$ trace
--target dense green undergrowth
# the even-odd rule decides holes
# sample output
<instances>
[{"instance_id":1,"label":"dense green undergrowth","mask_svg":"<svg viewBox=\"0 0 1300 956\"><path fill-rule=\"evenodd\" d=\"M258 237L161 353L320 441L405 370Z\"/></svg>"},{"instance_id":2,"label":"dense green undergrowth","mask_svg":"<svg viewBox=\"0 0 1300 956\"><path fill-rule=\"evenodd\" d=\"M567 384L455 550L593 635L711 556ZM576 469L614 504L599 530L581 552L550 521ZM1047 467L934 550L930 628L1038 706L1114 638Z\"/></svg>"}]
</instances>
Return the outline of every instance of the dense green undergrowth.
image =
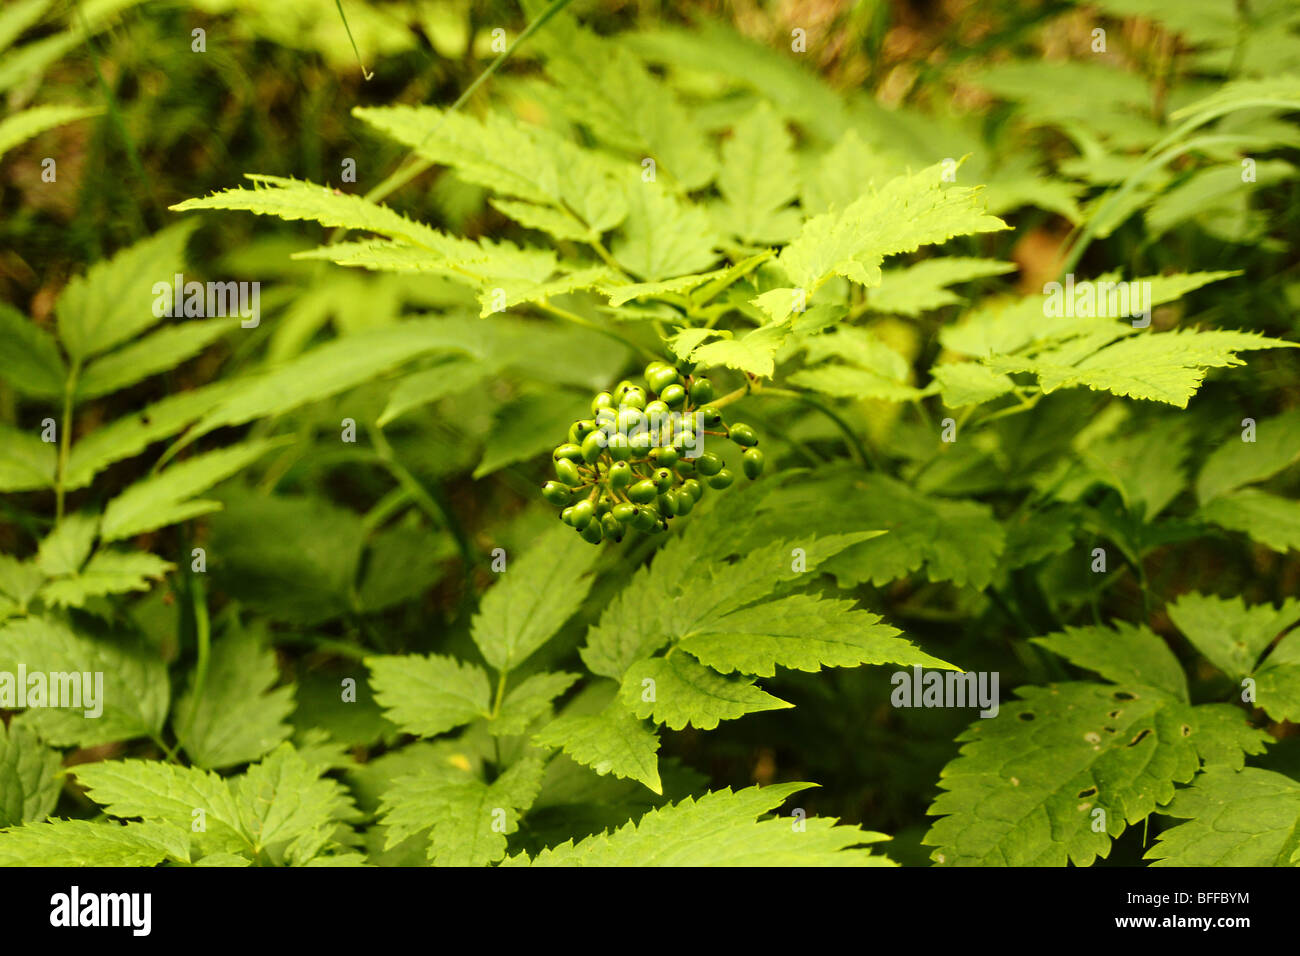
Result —
<instances>
[{"instance_id":1,"label":"dense green undergrowth","mask_svg":"<svg viewBox=\"0 0 1300 956\"><path fill-rule=\"evenodd\" d=\"M1297 865L1300 812L1300 562L1295 150L1300 146L1300 16L1286 3L1126 3L981 10L918 35L906 5L862 4L825 22L730 25L705 14L658 19L590 5L347 4L356 53L332 2L57 5L25 0L0 12L4 234L0 315L0 713L0 863L7 865L892 865ZM606 446L592 431L638 422L654 403L701 418L654 443ZM449 108L500 51L541 20L470 99ZM57 675L86 675L78 707L57 705ZM291 69L320 80L315 94L280 78ZM135 58L145 39L165 52L154 66Z\"/></svg>"}]
</instances>

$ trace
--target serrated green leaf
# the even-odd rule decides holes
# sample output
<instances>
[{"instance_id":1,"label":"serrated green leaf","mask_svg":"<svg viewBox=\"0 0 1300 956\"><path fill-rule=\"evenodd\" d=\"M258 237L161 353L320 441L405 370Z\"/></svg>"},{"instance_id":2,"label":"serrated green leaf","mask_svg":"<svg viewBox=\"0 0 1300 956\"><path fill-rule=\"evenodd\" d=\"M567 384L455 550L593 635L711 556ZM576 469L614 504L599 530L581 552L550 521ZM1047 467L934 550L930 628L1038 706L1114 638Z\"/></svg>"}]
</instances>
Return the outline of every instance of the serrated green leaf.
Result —
<instances>
[{"instance_id":1,"label":"serrated green leaf","mask_svg":"<svg viewBox=\"0 0 1300 956\"><path fill-rule=\"evenodd\" d=\"M713 251L718 239L706 214L700 209L681 201L661 185L634 180L626 183L622 189L629 213L609 250L617 263L641 280L654 281L701 272L713 264L717 257Z\"/></svg>"},{"instance_id":2,"label":"serrated green leaf","mask_svg":"<svg viewBox=\"0 0 1300 956\"><path fill-rule=\"evenodd\" d=\"M1132 335L1094 351L1090 349L1081 360L1061 362L1050 357L1022 363L1019 369L1035 373L1045 394L1066 387L1085 387L1122 396L1166 403L1183 408L1199 388L1209 368L1243 365L1245 361L1237 356L1238 351L1290 347L1296 344L1250 332L1176 330L1162 333Z\"/></svg>"},{"instance_id":3,"label":"serrated green leaf","mask_svg":"<svg viewBox=\"0 0 1300 956\"><path fill-rule=\"evenodd\" d=\"M639 718L650 718L675 730L680 730L689 725L701 730L712 730L723 720L735 719L749 713L788 708L794 706L761 690L748 679L723 677L686 654L676 653L669 656L648 658L632 664L624 674L619 695L622 704Z\"/></svg>"},{"instance_id":4,"label":"serrated green leaf","mask_svg":"<svg viewBox=\"0 0 1300 956\"><path fill-rule=\"evenodd\" d=\"M852 546L828 561L826 568L844 588L865 580L880 585L923 568L931 581L950 580L958 584L983 588L994 578L1005 546L1005 532L986 505L974 501L952 500L925 495L885 475L827 471L820 479L807 478L759 503L759 514L763 517L754 534L792 535L809 528L866 527L885 529L888 533Z\"/></svg>"},{"instance_id":5,"label":"serrated green leaf","mask_svg":"<svg viewBox=\"0 0 1300 956\"><path fill-rule=\"evenodd\" d=\"M1186 679L1178 660L1165 642L1148 628L1117 621L1113 629L1098 625L1082 627L1066 627L1063 631L1031 639L1037 644L1081 667L1088 669L1117 684L1150 686L1164 691L1184 702L1189 701Z\"/></svg>"},{"instance_id":6,"label":"serrated green leaf","mask_svg":"<svg viewBox=\"0 0 1300 956\"><path fill-rule=\"evenodd\" d=\"M0 831L0 866L75 867L152 867L168 859L183 863L189 863L189 839L186 832L176 827L149 823L94 823L83 820L56 820Z\"/></svg>"},{"instance_id":7,"label":"serrated green leaf","mask_svg":"<svg viewBox=\"0 0 1300 956\"><path fill-rule=\"evenodd\" d=\"M131 486L108 503L100 527L101 539L106 542L119 540L220 509L220 502L193 498L198 494L242 470L279 443L272 441L253 441L213 451L173 464L164 470Z\"/></svg>"},{"instance_id":8,"label":"serrated green leaf","mask_svg":"<svg viewBox=\"0 0 1300 956\"><path fill-rule=\"evenodd\" d=\"M90 553L99 525L99 516L81 511L64 517L50 534L41 541L35 560L36 566L48 577L75 574L85 562Z\"/></svg>"},{"instance_id":9,"label":"serrated green leaf","mask_svg":"<svg viewBox=\"0 0 1300 956\"><path fill-rule=\"evenodd\" d=\"M38 432L16 429L0 423L0 492L20 492L54 487L57 455L55 443L43 441Z\"/></svg>"},{"instance_id":10,"label":"serrated green leaf","mask_svg":"<svg viewBox=\"0 0 1300 956\"><path fill-rule=\"evenodd\" d=\"M294 708L294 686L290 684L272 689L280 678L274 652L263 644L255 632L232 623L218 640L213 641L211 654L197 703L195 699L195 675L191 675L189 689L177 700L173 725L178 742L194 765L208 769L219 769L258 760L291 735L292 727L285 721Z\"/></svg>"},{"instance_id":11,"label":"serrated green leaf","mask_svg":"<svg viewBox=\"0 0 1300 956\"><path fill-rule=\"evenodd\" d=\"M1230 677L1238 681L1254 671L1264 651L1278 635L1287 630L1300 620L1300 600L1290 599L1277 608L1270 604L1246 605L1240 596L1227 599L1193 592L1182 595L1166 607L1169 618L1197 649L1218 668Z\"/></svg>"},{"instance_id":12,"label":"serrated green leaf","mask_svg":"<svg viewBox=\"0 0 1300 956\"><path fill-rule=\"evenodd\" d=\"M725 202L715 212L715 220L732 235L755 243L786 242L798 232L801 216L789 205L795 198L799 187L792 140L783 122L767 104L761 102L758 107L739 120L721 150L721 167L717 176L717 186Z\"/></svg>"},{"instance_id":13,"label":"serrated green leaf","mask_svg":"<svg viewBox=\"0 0 1300 956\"><path fill-rule=\"evenodd\" d=\"M1242 433L1235 433L1207 458L1196 480L1197 497L1202 505L1242 486L1270 478L1300 459L1300 410L1292 410L1256 423L1252 441L1245 441Z\"/></svg>"},{"instance_id":14,"label":"serrated green leaf","mask_svg":"<svg viewBox=\"0 0 1300 956\"><path fill-rule=\"evenodd\" d=\"M1191 787L1179 791L1173 802L1160 812L1186 822L1157 833L1157 843L1148 850L1145 858L1154 860L1151 866L1290 866L1300 865L1300 784L1283 774L1257 768L1246 768L1236 772L1221 769L1211 770L1198 776Z\"/></svg>"},{"instance_id":15,"label":"serrated green leaf","mask_svg":"<svg viewBox=\"0 0 1300 956\"><path fill-rule=\"evenodd\" d=\"M48 582L40 591L42 599L51 606L84 607L90 598L150 589L151 582L160 579L176 566L148 552L128 552L113 550L101 550L77 573Z\"/></svg>"},{"instance_id":16,"label":"serrated green leaf","mask_svg":"<svg viewBox=\"0 0 1300 956\"><path fill-rule=\"evenodd\" d=\"M597 154L580 148L542 128L490 111L482 120L464 113L442 111L429 107L394 106L373 108L355 107L352 113L433 162L453 167L461 180L525 202L493 202L499 209L529 228L541 228L558 238L594 238L618 225L626 214L626 207L609 165ZM574 224L581 234L564 236Z\"/></svg>"},{"instance_id":17,"label":"serrated green leaf","mask_svg":"<svg viewBox=\"0 0 1300 956\"><path fill-rule=\"evenodd\" d=\"M880 263L887 256L916 250L922 245L944 242L955 236L1008 229L1004 222L983 212L977 189L944 185L942 163L913 174L896 177L879 188L870 190L841 211L816 216L806 222L799 237L782 251L779 260L795 285L811 292L831 275L841 275L862 285L875 286L881 283Z\"/></svg>"},{"instance_id":18,"label":"serrated green leaf","mask_svg":"<svg viewBox=\"0 0 1300 956\"><path fill-rule=\"evenodd\" d=\"M699 345L690 351L687 359L706 368L722 366L739 370L763 378L770 378L774 372L774 357L788 337L788 330L769 325L750 330L739 337L718 340Z\"/></svg>"},{"instance_id":19,"label":"serrated green leaf","mask_svg":"<svg viewBox=\"0 0 1300 956\"><path fill-rule=\"evenodd\" d=\"M940 386L940 393L945 406L955 408L985 403L1009 393L1015 389L1014 382L1007 376L976 363L965 362L944 364L931 368L931 374Z\"/></svg>"},{"instance_id":20,"label":"serrated green leaf","mask_svg":"<svg viewBox=\"0 0 1300 956\"><path fill-rule=\"evenodd\" d=\"M412 320L330 341L270 371L248 378L234 380L235 390L197 423L190 434L204 434L218 427L242 424L265 416L283 414L306 403L330 397L371 379L407 361L434 351L453 351L477 354L472 338L463 324L438 320Z\"/></svg>"},{"instance_id":21,"label":"serrated green leaf","mask_svg":"<svg viewBox=\"0 0 1300 956\"><path fill-rule=\"evenodd\" d=\"M153 443L177 433L238 390L241 384L236 381L215 383L171 396L122 417L81 437L73 444L69 457L65 487L72 490L88 486L98 472L115 462L137 455Z\"/></svg>"},{"instance_id":22,"label":"serrated green leaf","mask_svg":"<svg viewBox=\"0 0 1300 956\"><path fill-rule=\"evenodd\" d=\"M387 207L339 190L292 178L257 174L245 174L254 186L248 189L235 187L208 196L189 199L169 207L172 211L181 212L201 209L239 210L294 221L314 221L328 227L364 230L436 251L461 240L451 239L424 224L414 221Z\"/></svg>"},{"instance_id":23,"label":"serrated green leaf","mask_svg":"<svg viewBox=\"0 0 1300 956\"><path fill-rule=\"evenodd\" d=\"M511 766L490 785L468 772L426 770L416 775L399 778L384 796L379 813L388 829L386 846L390 848L405 839L428 829L428 859L437 866L482 866L502 859L506 854L507 836L518 829L520 813L528 808L536 798L544 767L537 758L526 758Z\"/></svg>"},{"instance_id":24,"label":"serrated green leaf","mask_svg":"<svg viewBox=\"0 0 1300 956\"><path fill-rule=\"evenodd\" d=\"M861 846L889 838L848 825L837 825L835 818L813 817L803 821L802 827L793 827L788 820L775 817L757 820L809 785L796 783L750 788L734 793L729 789L707 793L697 800L689 797L674 805L656 809L612 832L596 834L575 844L571 842L542 851L530 860L525 854L510 858L509 865L556 866L833 866L890 865L890 861Z\"/></svg>"},{"instance_id":25,"label":"serrated green leaf","mask_svg":"<svg viewBox=\"0 0 1300 956\"><path fill-rule=\"evenodd\" d=\"M1216 498L1201 507L1197 513L1202 518L1229 530L1242 532L1261 544L1281 553L1300 548L1300 501L1285 498L1252 488L1242 488Z\"/></svg>"},{"instance_id":26,"label":"serrated green leaf","mask_svg":"<svg viewBox=\"0 0 1300 956\"><path fill-rule=\"evenodd\" d=\"M489 717L491 707L490 690L487 674L480 668L447 656L387 655L367 657L365 662L372 672L371 683L376 699L385 710L385 716L405 731L419 736L432 737L479 718Z\"/></svg>"},{"instance_id":27,"label":"serrated green leaf","mask_svg":"<svg viewBox=\"0 0 1300 956\"><path fill-rule=\"evenodd\" d=\"M238 318L210 318L200 321L183 323L157 330L115 351L97 358L88 365L77 382L77 397L82 400L100 397L177 366L196 355L218 338L241 323Z\"/></svg>"},{"instance_id":28,"label":"serrated green leaf","mask_svg":"<svg viewBox=\"0 0 1300 956\"><path fill-rule=\"evenodd\" d=\"M0 829L43 820L55 809L62 787L58 775L61 768L60 755L42 744L36 735L22 719L12 721L7 730L0 722Z\"/></svg>"},{"instance_id":29,"label":"serrated green leaf","mask_svg":"<svg viewBox=\"0 0 1300 956\"><path fill-rule=\"evenodd\" d=\"M98 115L103 112L102 108L64 105L42 105L11 114L0 121L0 156L23 142L57 126Z\"/></svg>"},{"instance_id":30,"label":"serrated green leaf","mask_svg":"<svg viewBox=\"0 0 1300 956\"><path fill-rule=\"evenodd\" d=\"M900 630L882 623L878 615L855 609L854 601L822 599L809 595L794 595L703 620L678 643L680 648L721 673L737 672L764 677L774 676L776 666L814 672L824 667L842 667L888 663L955 669L952 665L924 653L907 641L899 638Z\"/></svg>"},{"instance_id":31,"label":"serrated green leaf","mask_svg":"<svg viewBox=\"0 0 1300 956\"><path fill-rule=\"evenodd\" d=\"M498 671L508 671L519 665L548 640L578 609L593 583L587 574L600 553L565 525L555 524L536 540L524 554L509 563L495 585L487 591L472 622L472 637L487 663Z\"/></svg>"},{"instance_id":32,"label":"serrated green leaf","mask_svg":"<svg viewBox=\"0 0 1300 956\"><path fill-rule=\"evenodd\" d=\"M198 809L203 811L205 829L192 833L192 839L204 854L239 854L255 860L262 856L274 862L302 865L326 847L337 824L356 818L343 785L321 776L326 767L310 764L288 744L283 744L243 775L226 780L211 772L154 761L126 760L79 765L74 772L92 799L113 817L142 819L190 831Z\"/></svg>"},{"instance_id":33,"label":"serrated green leaf","mask_svg":"<svg viewBox=\"0 0 1300 956\"><path fill-rule=\"evenodd\" d=\"M903 269L883 271L881 285L869 293L868 302L872 311L912 316L944 306L961 302L961 298L946 287L975 279L1005 274L1017 269L1013 263L995 260L952 256L927 259Z\"/></svg>"},{"instance_id":34,"label":"serrated green leaf","mask_svg":"<svg viewBox=\"0 0 1300 956\"><path fill-rule=\"evenodd\" d=\"M702 188L713 178L717 163L704 133L671 89L655 78L627 45L598 36L575 25L555 20L534 40L547 50L546 72L557 82L556 97L570 119L590 129L596 138L617 149L656 160L656 175L670 180L686 191Z\"/></svg>"},{"instance_id":35,"label":"serrated green leaf","mask_svg":"<svg viewBox=\"0 0 1300 956\"><path fill-rule=\"evenodd\" d=\"M169 282L174 275L183 271L185 245L198 222L191 220L176 224L120 252L111 259L96 263L82 276L75 277L64 289L56 304L59 337L72 361L81 361L129 340L159 321L160 316L154 314L154 283Z\"/></svg>"},{"instance_id":36,"label":"serrated green leaf","mask_svg":"<svg viewBox=\"0 0 1300 956\"><path fill-rule=\"evenodd\" d=\"M928 811L940 817L922 842L938 848L932 858L945 865L1087 865L1109 853L1111 840L1174 797L1174 784L1188 782L1198 770L1196 709L1149 687L1074 683L1017 689L1021 700L1003 704L997 717L977 720L957 739L963 743L960 755L945 767L938 784L944 790Z\"/></svg>"},{"instance_id":37,"label":"serrated green leaf","mask_svg":"<svg viewBox=\"0 0 1300 956\"><path fill-rule=\"evenodd\" d=\"M82 708L30 708L26 719L43 739L55 746L93 746L155 735L161 730L167 711L170 694L165 665L155 649L142 641L122 636L89 638L81 636L53 620L32 617L10 622L0 629L0 672L16 674L21 663L29 676L36 674L82 674ZM84 676L90 673L96 699L92 704L87 698ZM101 711L98 717L87 717L86 712ZM96 675L102 675L102 695ZM0 706L13 707L7 701Z\"/></svg>"},{"instance_id":38,"label":"serrated green leaf","mask_svg":"<svg viewBox=\"0 0 1300 956\"><path fill-rule=\"evenodd\" d=\"M7 303L0 303L0 376L21 393L40 398L57 399L62 397L67 375L67 370L53 337Z\"/></svg>"},{"instance_id":39,"label":"serrated green leaf","mask_svg":"<svg viewBox=\"0 0 1300 956\"><path fill-rule=\"evenodd\" d=\"M522 394L500 406L494 415L493 425L485 443L483 456L471 476L476 480L517 462L532 458L555 447L555 436L564 434L572 422L589 414L590 399L569 391L547 390Z\"/></svg>"},{"instance_id":40,"label":"serrated green leaf","mask_svg":"<svg viewBox=\"0 0 1300 956\"><path fill-rule=\"evenodd\" d=\"M562 715L549 723L532 737L534 744L541 747L560 748L574 760L601 775L612 773L616 777L636 780L657 794L662 794L662 784L659 772L657 754L660 744L660 737L618 703L612 703L596 714Z\"/></svg>"}]
</instances>

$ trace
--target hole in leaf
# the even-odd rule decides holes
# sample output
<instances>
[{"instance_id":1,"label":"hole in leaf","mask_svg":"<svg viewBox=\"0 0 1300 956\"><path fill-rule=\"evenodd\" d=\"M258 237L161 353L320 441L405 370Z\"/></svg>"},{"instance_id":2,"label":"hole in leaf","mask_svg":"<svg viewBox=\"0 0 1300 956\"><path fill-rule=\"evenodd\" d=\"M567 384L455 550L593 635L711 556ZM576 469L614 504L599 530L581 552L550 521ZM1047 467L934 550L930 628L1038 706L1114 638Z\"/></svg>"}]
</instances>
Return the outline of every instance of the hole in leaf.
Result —
<instances>
[{"instance_id":1,"label":"hole in leaf","mask_svg":"<svg viewBox=\"0 0 1300 956\"><path fill-rule=\"evenodd\" d=\"M1109 727L1104 727L1105 732L1113 734L1117 732L1116 728L1107 726Z\"/></svg>"},{"instance_id":2,"label":"hole in leaf","mask_svg":"<svg viewBox=\"0 0 1300 956\"><path fill-rule=\"evenodd\" d=\"M1150 729L1144 729L1129 742L1128 746L1131 747L1135 746L1151 733Z\"/></svg>"},{"instance_id":3,"label":"hole in leaf","mask_svg":"<svg viewBox=\"0 0 1300 956\"><path fill-rule=\"evenodd\" d=\"M1077 795L1079 799L1090 797L1095 795L1099 792L1095 785L1080 791Z\"/></svg>"},{"instance_id":4,"label":"hole in leaf","mask_svg":"<svg viewBox=\"0 0 1300 956\"><path fill-rule=\"evenodd\" d=\"M1108 713L1108 716L1113 719L1116 719L1120 717L1123 711L1117 709Z\"/></svg>"},{"instance_id":5,"label":"hole in leaf","mask_svg":"<svg viewBox=\"0 0 1300 956\"><path fill-rule=\"evenodd\" d=\"M1137 699L1136 695L1130 693L1125 691L1116 691L1113 695L1114 699L1121 700L1133 700Z\"/></svg>"},{"instance_id":6,"label":"hole in leaf","mask_svg":"<svg viewBox=\"0 0 1300 956\"><path fill-rule=\"evenodd\" d=\"M1180 729L1182 736L1186 737L1191 735L1192 730L1191 725L1183 724Z\"/></svg>"},{"instance_id":7,"label":"hole in leaf","mask_svg":"<svg viewBox=\"0 0 1300 956\"><path fill-rule=\"evenodd\" d=\"M1030 712L1022 712L1018 715L1020 720L1025 721L1031 721L1035 719L1035 715Z\"/></svg>"}]
</instances>

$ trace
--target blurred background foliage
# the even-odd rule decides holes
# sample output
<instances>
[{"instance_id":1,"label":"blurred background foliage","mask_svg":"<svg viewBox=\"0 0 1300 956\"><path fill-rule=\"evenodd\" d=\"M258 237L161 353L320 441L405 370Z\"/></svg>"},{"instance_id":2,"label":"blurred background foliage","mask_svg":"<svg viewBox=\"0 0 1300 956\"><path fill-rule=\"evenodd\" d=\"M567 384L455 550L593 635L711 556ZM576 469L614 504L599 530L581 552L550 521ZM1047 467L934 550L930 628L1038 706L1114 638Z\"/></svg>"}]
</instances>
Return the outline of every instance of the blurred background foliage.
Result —
<instances>
[{"instance_id":1,"label":"blurred background foliage","mask_svg":"<svg viewBox=\"0 0 1300 956\"><path fill-rule=\"evenodd\" d=\"M1119 182L1166 129L1167 116L1225 81L1300 70L1300 12L1292 0L1102 0L1092 3L1009 0L782 0L575 0L569 11L598 32L618 36L678 94L697 128L713 137L763 97L793 123L809 162L852 130L864 146L852 164L863 176L967 156L962 181L987 183L989 204L1015 231L954 251L1013 260L1018 275L970 283L969 299L994 290L1036 291L1057 271L1062 244L1106 186ZM405 155L350 115L353 106L452 102L493 59L493 29L515 38L529 19L515 2L343 0L356 52L333 0L101 0L81 4L25 0L7 5L0 87L7 113L43 103L97 107L98 115L50 129L8 151L0 165L0 298L47 325L55 298L74 273L175 220L168 205L234 184L242 171L291 176L363 193L380 182ZM534 499L554 427L632 367L632 353L591 332L499 317L487 367L432 370L447 392L436 403L394 408L391 383L376 383L292 413L297 440L223 493L225 508L196 530L214 554L210 596L273 638L285 674L297 681L299 730L323 727L365 757L397 738L376 709L319 707L362 650L473 653L465 630L495 546L516 553L554 516ZM1087 426L1102 435L1108 488L1076 475L1076 501L1061 503L1055 524L1018 528L1009 508L998 511L1031 574L1004 565L986 590L913 575L853 592L934 655L1002 673L1002 688L1061 677L1063 667L1023 643L1090 605L1101 617L1141 618L1145 590L1171 594L1193 588L1271 601L1300 592L1297 556L1172 521L1143 547L1145 581L1122 567L1099 588L1081 563L1060 557L1074 537L1126 535L1116 491L1174 442L1202 457L1247 412L1260 420L1296 405L1299 379L1293 354L1253 356L1249 372L1209 382L1183 432L1170 433L1170 411L1134 404L1097 419L1105 400L1087 391L1059 395L1030 416L1006 419L930 467L931 430L897 405L860 400L843 412L905 480L932 494L1009 501ZM924 811L970 711L893 710L884 668L782 673L773 690L798 707L727 722L715 732L666 734L665 751L714 787L806 779L820 782L807 807L897 835L888 852L904 862L923 862ZM1259 138L1256 184L1188 162L1164 170L1100 231L1084 262L1141 275L1212 268L1244 269L1245 280L1210 288L1179 304L1202 320L1294 338L1299 290L1295 169L1284 157L1300 143L1296 126L1246 112L1229 121ZM178 370L79 410L78 435L163 396L295 355L322 338L345 336L414 312L473 307L465 289L433 279L358 272L288 258L326 236L320 228L225 214L200 218L186 273L263 282L262 325L249 335L228 338ZM437 167L385 200L407 214L465 235L517 236L521 229L488 205L484 191ZM490 100L528 119L565 128L565 105L541 76L540 43L527 44L464 107L472 113ZM842 455L834 427L802 407L773 405L758 422L783 465ZM190 575L182 570L131 606L131 617L182 665L188 653ZM415 508L383 466L338 439L338 420L387 409L397 456L436 499ZM937 331L965 306L956 298L918 315L881 317L874 330L920 369L942 352ZM26 554L39 531L9 502L0 547ZM570 657L600 606L600 592L544 656ZM91 494L105 496L137 479L148 464L121 462ZM1131 829L1108 861L1133 864L1141 855L1142 832ZM1272 761L1292 760L1292 726L1276 725ZM15 420L16 396L0 386L0 419ZM42 182L42 158L57 157L58 183ZM1177 645L1176 633L1158 612L1151 623ZM1281 477L1274 490L1294 497L1297 479ZM356 160L356 184L342 180L343 160ZM806 52L791 51L794 30L806 32ZM206 51L193 52L193 30L205 30Z\"/></svg>"}]
</instances>

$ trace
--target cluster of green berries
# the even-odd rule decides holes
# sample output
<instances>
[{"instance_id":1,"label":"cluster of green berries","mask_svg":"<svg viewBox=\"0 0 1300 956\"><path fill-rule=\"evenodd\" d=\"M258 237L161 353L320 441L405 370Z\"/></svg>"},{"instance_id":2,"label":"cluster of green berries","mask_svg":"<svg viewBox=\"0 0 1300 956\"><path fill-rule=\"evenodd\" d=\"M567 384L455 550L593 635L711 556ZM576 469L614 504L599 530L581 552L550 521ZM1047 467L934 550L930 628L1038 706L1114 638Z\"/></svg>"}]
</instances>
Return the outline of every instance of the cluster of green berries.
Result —
<instances>
[{"instance_id":1,"label":"cluster of green berries","mask_svg":"<svg viewBox=\"0 0 1300 956\"><path fill-rule=\"evenodd\" d=\"M629 527L651 534L666 530L669 518L690 513L708 487L725 490L736 478L716 453L704 451L705 436L725 437L743 448L742 468L751 481L760 475L765 461L754 429L745 423L727 424L714 401L713 383L662 362L653 362L644 369L646 389L625 379L612 391L601 392L592 400L592 418L573 422L566 441L552 451L556 480L545 482L542 496L562 509L560 517L590 543L621 540Z\"/></svg>"}]
</instances>

